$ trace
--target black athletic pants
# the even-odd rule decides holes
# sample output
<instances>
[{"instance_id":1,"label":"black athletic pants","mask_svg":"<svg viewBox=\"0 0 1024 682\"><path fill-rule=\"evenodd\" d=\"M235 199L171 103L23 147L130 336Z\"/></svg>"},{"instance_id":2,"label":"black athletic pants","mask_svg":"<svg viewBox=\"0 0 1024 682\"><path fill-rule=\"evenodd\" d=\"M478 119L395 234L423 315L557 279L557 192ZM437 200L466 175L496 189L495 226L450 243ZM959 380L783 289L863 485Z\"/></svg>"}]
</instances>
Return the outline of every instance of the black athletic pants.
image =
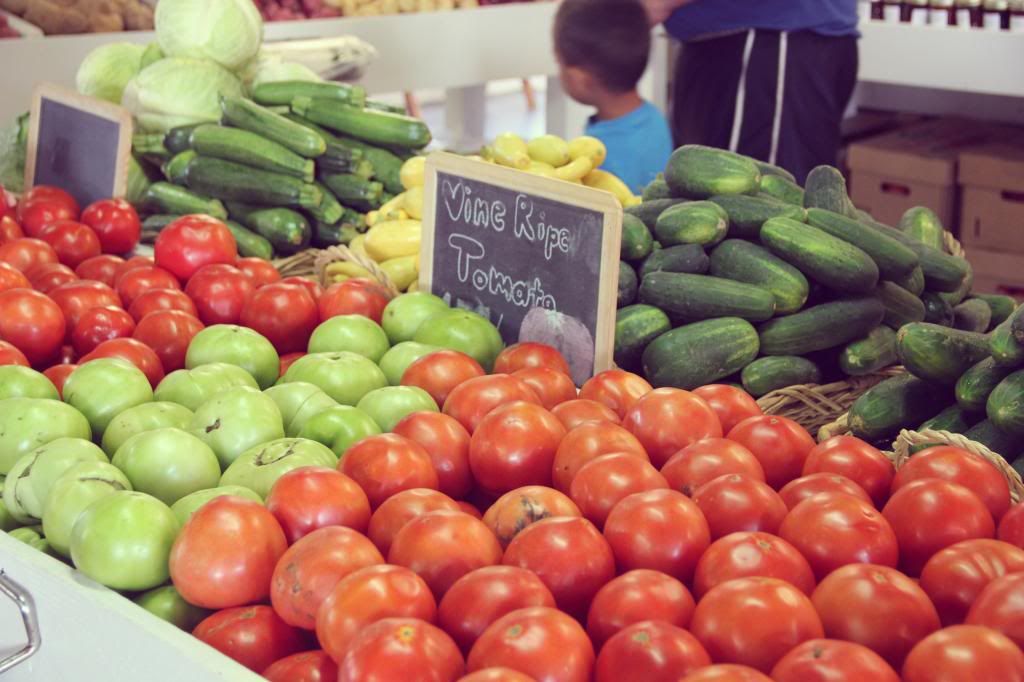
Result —
<instances>
[{"instance_id":1,"label":"black athletic pants","mask_svg":"<svg viewBox=\"0 0 1024 682\"><path fill-rule=\"evenodd\" d=\"M697 143L736 151L787 168L802 184L808 172L819 164L835 164L840 145L840 123L856 82L858 65L857 37L830 37L806 31L787 33L771 31L747 31L683 44L675 71L672 118L676 144ZM737 108L742 109L742 116L736 117Z\"/></svg>"}]
</instances>

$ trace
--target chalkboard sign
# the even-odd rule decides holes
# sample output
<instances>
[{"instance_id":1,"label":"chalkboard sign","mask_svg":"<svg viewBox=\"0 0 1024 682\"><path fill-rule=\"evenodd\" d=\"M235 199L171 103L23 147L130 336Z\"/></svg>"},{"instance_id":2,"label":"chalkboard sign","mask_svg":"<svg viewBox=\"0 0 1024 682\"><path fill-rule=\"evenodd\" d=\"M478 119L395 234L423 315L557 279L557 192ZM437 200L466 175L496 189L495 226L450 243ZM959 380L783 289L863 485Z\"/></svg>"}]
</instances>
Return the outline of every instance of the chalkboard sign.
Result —
<instances>
[{"instance_id":1,"label":"chalkboard sign","mask_svg":"<svg viewBox=\"0 0 1024 682\"><path fill-rule=\"evenodd\" d=\"M94 201L112 197L122 197L126 194L132 131L132 117L128 111L116 105L45 83L36 89L33 97L27 150L25 188L37 185L50 185L62 188L69 192L83 208Z\"/></svg>"},{"instance_id":2,"label":"chalkboard sign","mask_svg":"<svg viewBox=\"0 0 1024 682\"><path fill-rule=\"evenodd\" d=\"M445 153L435 153L427 159L420 288L446 298L451 305L479 312L496 324L506 343L537 341L556 346L568 360L576 384L612 366L622 214L618 201L609 193Z\"/></svg>"}]
</instances>

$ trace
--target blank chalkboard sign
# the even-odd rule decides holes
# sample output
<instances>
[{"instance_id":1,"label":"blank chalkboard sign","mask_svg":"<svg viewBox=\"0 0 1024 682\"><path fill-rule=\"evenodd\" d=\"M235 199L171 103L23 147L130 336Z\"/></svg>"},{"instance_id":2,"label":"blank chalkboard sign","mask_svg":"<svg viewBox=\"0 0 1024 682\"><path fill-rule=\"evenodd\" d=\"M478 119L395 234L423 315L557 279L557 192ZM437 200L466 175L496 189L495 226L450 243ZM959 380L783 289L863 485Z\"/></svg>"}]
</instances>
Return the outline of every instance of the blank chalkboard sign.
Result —
<instances>
[{"instance_id":1,"label":"blank chalkboard sign","mask_svg":"<svg viewBox=\"0 0 1024 682\"><path fill-rule=\"evenodd\" d=\"M506 342L537 341L557 347L568 360L576 384L612 366L622 212L618 201L609 193L445 153L435 153L427 161L420 284L420 289L446 298L451 305L479 312L496 324Z\"/></svg>"},{"instance_id":2,"label":"blank chalkboard sign","mask_svg":"<svg viewBox=\"0 0 1024 682\"><path fill-rule=\"evenodd\" d=\"M122 197L126 194L132 133L132 117L128 111L111 103L84 96L57 86L45 84L37 88L33 97L26 163L26 188L38 185L50 185L65 189L84 207L96 200L114 197Z\"/></svg>"}]
</instances>

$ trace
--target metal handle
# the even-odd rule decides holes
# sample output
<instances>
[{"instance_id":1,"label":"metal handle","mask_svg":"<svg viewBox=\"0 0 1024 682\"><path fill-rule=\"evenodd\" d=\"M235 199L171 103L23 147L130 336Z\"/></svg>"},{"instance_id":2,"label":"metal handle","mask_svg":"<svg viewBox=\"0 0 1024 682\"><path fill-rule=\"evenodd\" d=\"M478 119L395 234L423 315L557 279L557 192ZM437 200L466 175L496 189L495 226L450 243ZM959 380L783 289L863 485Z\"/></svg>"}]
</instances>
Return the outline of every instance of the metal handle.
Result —
<instances>
[{"instance_id":1,"label":"metal handle","mask_svg":"<svg viewBox=\"0 0 1024 682\"><path fill-rule=\"evenodd\" d=\"M0 569L0 592L8 598L15 602L20 611L27 638L27 642L22 649L0 660L0 674L6 672L38 652L41 643L41 639L35 605L30 593L23 587L6 575L4 571Z\"/></svg>"}]
</instances>

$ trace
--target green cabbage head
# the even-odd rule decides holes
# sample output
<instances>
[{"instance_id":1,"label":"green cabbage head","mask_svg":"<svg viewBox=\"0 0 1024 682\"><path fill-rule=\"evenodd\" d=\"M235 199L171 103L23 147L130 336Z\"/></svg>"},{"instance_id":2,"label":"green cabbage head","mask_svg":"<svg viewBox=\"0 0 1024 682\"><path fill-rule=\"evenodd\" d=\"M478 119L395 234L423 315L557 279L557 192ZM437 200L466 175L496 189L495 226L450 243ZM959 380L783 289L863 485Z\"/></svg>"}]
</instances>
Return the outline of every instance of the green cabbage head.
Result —
<instances>
[{"instance_id":1,"label":"green cabbage head","mask_svg":"<svg viewBox=\"0 0 1024 682\"><path fill-rule=\"evenodd\" d=\"M155 29L158 42L165 55L169 57L186 57L211 59L231 71L237 71L253 58L259 50L263 37L263 22L253 0L160 0L155 11Z\"/></svg>"},{"instance_id":2,"label":"green cabbage head","mask_svg":"<svg viewBox=\"0 0 1024 682\"><path fill-rule=\"evenodd\" d=\"M81 63L76 76L77 90L83 94L115 103L120 103L124 89L128 82L138 74L141 68L141 61L145 46L128 43L111 43L99 47L91 51Z\"/></svg>"},{"instance_id":3,"label":"green cabbage head","mask_svg":"<svg viewBox=\"0 0 1024 682\"><path fill-rule=\"evenodd\" d=\"M178 126L220 121L221 115L219 96L241 96L243 91L241 82L231 73L214 62L205 59L167 58L154 63L142 71L127 84L121 104L133 114L139 127L144 131L163 132Z\"/></svg>"}]
</instances>

